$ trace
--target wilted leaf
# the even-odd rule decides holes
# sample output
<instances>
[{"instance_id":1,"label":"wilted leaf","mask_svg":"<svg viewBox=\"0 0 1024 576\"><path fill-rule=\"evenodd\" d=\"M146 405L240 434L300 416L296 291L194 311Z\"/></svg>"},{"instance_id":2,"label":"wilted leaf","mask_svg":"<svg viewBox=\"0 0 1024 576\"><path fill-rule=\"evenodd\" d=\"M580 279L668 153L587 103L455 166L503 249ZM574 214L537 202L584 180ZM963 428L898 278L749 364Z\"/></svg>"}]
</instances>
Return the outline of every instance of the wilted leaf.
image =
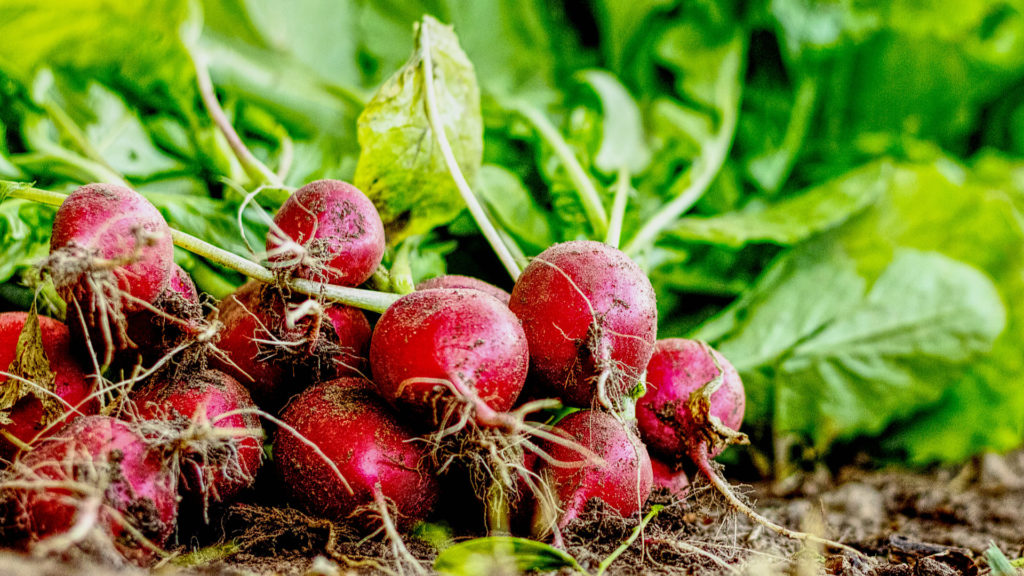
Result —
<instances>
[{"instance_id":1,"label":"wilted leaf","mask_svg":"<svg viewBox=\"0 0 1024 576\"><path fill-rule=\"evenodd\" d=\"M421 234L454 220L464 205L444 160L427 116L423 59L425 49L429 49L433 64L439 123L444 129L460 168L469 182L473 182L482 162L483 133L479 91L472 65L459 45L453 29L426 15L417 30L415 50L406 65L384 83L360 115L358 132L361 151L355 174L355 185L366 193L378 208L392 245L411 235ZM430 46L423 46L423 28L428 31Z\"/></svg>"}]
</instances>

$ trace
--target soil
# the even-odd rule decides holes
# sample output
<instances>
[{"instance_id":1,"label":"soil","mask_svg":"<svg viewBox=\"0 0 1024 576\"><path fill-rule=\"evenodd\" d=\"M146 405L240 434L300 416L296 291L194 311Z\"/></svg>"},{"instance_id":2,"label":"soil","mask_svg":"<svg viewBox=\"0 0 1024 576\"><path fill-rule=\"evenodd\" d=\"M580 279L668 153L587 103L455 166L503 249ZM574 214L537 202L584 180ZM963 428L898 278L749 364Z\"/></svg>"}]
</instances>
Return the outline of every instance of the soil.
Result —
<instances>
[{"instance_id":1,"label":"soil","mask_svg":"<svg viewBox=\"0 0 1024 576\"><path fill-rule=\"evenodd\" d=\"M666 493L654 494L651 502L665 505L638 539L608 568L607 574L683 575L698 574L884 576L984 576L990 572L984 552L994 543L1010 560L1024 556L1024 451L1004 457L985 456L961 467L914 471L898 468L877 470L849 467L832 474L821 472L803 477L786 497L773 495L770 483L739 487L763 514L784 525L810 531L844 542L868 554L868 560L780 538L727 509L708 484L697 480L686 502L673 501ZM341 527L296 511L253 504L235 504L223 512L219 523L178 538L206 548L200 553L181 553L153 569L154 574L239 574L325 575L397 573L388 544L380 537L364 542ZM598 564L633 533L637 524L604 512L595 500L578 521L563 534L567 550L591 575L597 572ZM0 554L0 575L112 574L145 575L142 569L104 567L83 559L37 559L10 552ZM429 567L437 553L432 546L416 538L408 538L409 550ZM506 573L493 564L488 573Z\"/></svg>"}]
</instances>

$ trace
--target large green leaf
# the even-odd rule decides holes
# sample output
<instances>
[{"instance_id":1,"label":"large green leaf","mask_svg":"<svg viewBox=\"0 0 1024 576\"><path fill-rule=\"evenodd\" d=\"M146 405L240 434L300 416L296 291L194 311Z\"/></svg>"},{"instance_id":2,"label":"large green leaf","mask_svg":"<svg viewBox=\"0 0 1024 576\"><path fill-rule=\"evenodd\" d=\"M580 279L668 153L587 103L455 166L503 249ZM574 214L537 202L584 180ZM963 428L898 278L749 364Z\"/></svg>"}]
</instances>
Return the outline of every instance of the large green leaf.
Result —
<instances>
[{"instance_id":1,"label":"large green leaf","mask_svg":"<svg viewBox=\"0 0 1024 576\"><path fill-rule=\"evenodd\" d=\"M5 0L0 6L0 68L27 86L41 68L47 67L74 77L93 77L154 106L170 108L183 115L192 114L197 93L192 60L183 40L183 34L194 33L196 22L191 2L183 0L156 0L145 2L124 2L117 0Z\"/></svg>"},{"instance_id":2,"label":"large green leaf","mask_svg":"<svg viewBox=\"0 0 1024 576\"><path fill-rule=\"evenodd\" d=\"M675 227L667 232L668 238L686 242L717 244L738 248L751 243L768 243L791 245L841 224L873 204L887 188L890 168L887 164L872 164L815 187L801 194L763 206L752 206L748 209L709 217L689 217L681 219Z\"/></svg>"},{"instance_id":3,"label":"large green leaf","mask_svg":"<svg viewBox=\"0 0 1024 576\"><path fill-rule=\"evenodd\" d=\"M821 69L820 107L825 113L815 146L824 154L835 153L836 149L869 144L857 139L877 132L899 139L901 134L914 134L959 146L975 124L984 105L1019 78L1024 68L1024 11L1017 0L985 0L967 3L956 0L873 2L836 2L829 0L772 0L770 9L779 26L784 45L796 68Z\"/></svg>"},{"instance_id":4,"label":"large green leaf","mask_svg":"<svg viewBox=\"0 0 1024 576\"><path fill-rule=\"evenodd\" d=\"M1024 234L1009 201L980 186L962 183L966 175L945 162L938 166L899 166L881 202L839 229L807 241L780 258L759 283L719 317L703 326L695 335L713 341L744 375L755 421L771 413L776 432L797 432L823 448L835 439L877 434L894 422L902 422L902 431L888 442L919 460L957 460L986 447L1009 448L1008 439L1019 433L1024 407L1006 384L1007 374L1021 374L1019 355L1008 353L1024 315L1018 298L1024 267ZM1003 415L983 418L964 409L961 397L1004 397ZM937 425L938 415L957 424Z\"/></svg>"},{"instance_id":5,"label":"large green leaf","mask_svg":"<svg viewBox=\"0 0 1024 576\"><path fill-rule=\"evenodd\" d=\"M473 182L482 162L483 133L479 91L472 65L461 48L453 30L428 16L417 30L416 48L408 62L381 87L360 116L358 133L361 151L355 174L355 184L368 195L378 208L392 245L410 235L421 234L453 220L463 208L464 204L444 160L427 114L423 55L428 49L432 59L439 125L443 128L461 170L469 182ZM423 44L424 30L428 32L429 46Z\"/></svg>"}]
</instances>

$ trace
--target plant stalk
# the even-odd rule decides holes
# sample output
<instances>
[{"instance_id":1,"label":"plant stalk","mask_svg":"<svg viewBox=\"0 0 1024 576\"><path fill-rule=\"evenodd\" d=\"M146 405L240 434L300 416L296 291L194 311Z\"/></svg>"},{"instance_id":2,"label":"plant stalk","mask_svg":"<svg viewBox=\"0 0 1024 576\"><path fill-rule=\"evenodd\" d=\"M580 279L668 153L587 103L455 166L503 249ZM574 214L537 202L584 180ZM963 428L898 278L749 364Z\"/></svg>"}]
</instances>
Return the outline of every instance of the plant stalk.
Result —
<instances>
[{"instance_id":1,"label":"plant stalk","mask_svg":"<svg viewBox=\"0 0 1024 576\"><path fill-rule=\"evenodd\" d=\"M428 25L420 25L421 48L423 52L423 66L425 81L425 97L428 121L434 134L449 171L474 220L513 280L517 280L522 271L478 200L475 196L459 167L439 117L435 92L433 66Z\"/></svg>"},{"instance_id":2,"label":"plant stalk","mask_svg":"<svg viewBox=\"0 0 1024 576\"><path fill-rule=\"evenodd\" d=\"M520 113L537 131L540 135L553 149L556 155L561 161L579 194L581 203L596 237L604 236L608 228L608 217L598 192L591 179L562 135L543 113L530 105L523 103L515 103L512 108Z\"/></svg>"}]
</instances>

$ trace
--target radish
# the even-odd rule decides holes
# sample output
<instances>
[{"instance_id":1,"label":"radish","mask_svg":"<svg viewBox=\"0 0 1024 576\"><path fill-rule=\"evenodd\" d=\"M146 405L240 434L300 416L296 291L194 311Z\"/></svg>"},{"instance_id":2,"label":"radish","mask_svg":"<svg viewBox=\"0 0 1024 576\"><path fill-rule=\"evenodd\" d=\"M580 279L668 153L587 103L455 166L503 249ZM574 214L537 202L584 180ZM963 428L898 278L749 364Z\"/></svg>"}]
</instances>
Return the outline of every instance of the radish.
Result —
<instances>
[{"instance_id":1,"label":"radish","mask_svg":"<svg viewBox=\"0 0 1024 576\"><path fill-rule=\"evenodd\" d=\"M169 293L175 294L184 300L190 302L199 302L199 294L194 282L187 272L179 265L173 264L168 288Z\"/></svg>"},{"instance_id":2,"label":"radish","mask_svg":"<svg viewBox=\"0 0 1024 576\"><path fill-rule=\"evenodd\" d=\"M137 359L152 365L180 346L186 346L191 342L196 342L202 333L209 328L203 317L203 309L194 283L185 271L178 265L172 263L172 272L168 285L152 305L126 315L126 333L137 348L133 351L123 351L119 356L120 362L127 367L131 367ZM195 361L200 359L205 362L205 352L175 358L177 366L176 372L191 371L196 366Z\"/></svg>"},{"instance_id":3,"label":"radish","mask_svg":"<svg viewBox=\"0 0 1024 576\"><path fill-rule=\"evenodd\" d=\"M625 518L639 514L652 489L652 470L650 457L643 443L620 421L606 412L590 410L580 410L565 417L554 427L566 437L574 439L597 458L589 457L586 452L561 445L545 445L551 460L541 462L539 472L547 488L552 491L559 510L544 505L545 499L539 497L533 521L534 536L540 537L555 529L562 529L581 514L590 498L597 498L605 502L609 508Z\"/></svg>"},{"instance_id":4,"label":"radish","mask_svg":"<svg viewBox=\"0 0 1024 576\"><path fill-rule=\"evenodd\" d=\"M476 290L454 289L430 289L407 294L390 306L378 321L371 340L370 361L377 389L383 398L400 410L407 410L436 425L448 419L455 398L473 410L473 422L486 426L503 426L508 423L500 416L514 405L525 381L529 360L526 338L518 319L498 299Z\"/></svg>"},{"instance_id":5,"label":"radish","mask_svg":"<svg viewBox=\"0 0 1024 576\"><path fill-rule=\"evenodd\" d=\"M511 296L508 292L494 285L479 279L467 276L459 275L444 275L425 280L419 283L416 287L417 290L422 290L446 288L467 289L477 290L488 294L496 298L508 307Z\"/></svg>"},{"instance_id":6,"label":"radish","mask_svg":"<svg viewBox=\"0 0 1024 576\"><path fill-rule=\"evenodd\" d=\"M301 187L285 201L274 218L274 225L265 245L273 268L290 270L297 276L341 286L357 286L370 278L382 260L385 249L385 236L383 224L374 205L360 190L345 182L334 180L319 180Z\"/></svg>"},{"instance_id":7,"label":"radish","mask_svg":"<svg viewBox=\"0 0 1024 576\"><path fill-rule=\"evenodd\" d=\"M206 500L225 501L252 485L262 461L262 430L255 406L247 390L233 378L220 371L208 370L176 382L152 382L132 393L137 415L140 419L172 422L182 434L181 468L182 487Z\"/></svg>"},{"instance_id":8,"label":"radish","mask_svg":"<svg viewBox=\"0 0 1024 576\"><path fill-rule=\"evenodd\" d=\"M653 488L656 489L660 488L664 489L674 498L678 500L684 500L689 492L690 483L687 474L677 465L671 465L667 464L660 459L652 457L651 461L653 477Z\"/></svg>"},{"instance_id":9,"label":"radish","mask_svg":"<svg viewBox=\"0 0 1024 576\"><path fill-rule=\"evenodd\" d=\"M310 299L296 304L286 300L274 286L250 281L220 303L219 320L225 325L217 345L230 362L215 357L214 366L232 375L248 388L257 404L267 411L276 411L288 398L314 383L339 376L360 374L365 367L371 329L366 316L358 309L341 305L320 305Z\"/></svg>"},{"instance_id":10,"label":"radish","mask_svg":"<svg viewBox=\"0 0 1024 576\"><path fill-rule=\"evenodd\" d=\"M647 391L637 402L636 413L640 433L648 447L655 453L674 461L689 457L692 446L703 435L703 424L694 419L690 410L690 396L721 375L722 383L711 396L711 414L725 429L738 430L742 422L745 406L745 394L739 375L729 362L703 342L678 338L658 340L653 355L647 367ZM727 444L720 443L708 443L711 458L717 456Z\"/></svg>"},{"instance_id":11,"label":"radish","mask_svg":"<svg viewBox=\"0 0 1024 576\"><path fill-rule=\"evenodd\" d=\"M657 327L657 313L653 288L641 269L622 252L605 244L592 241L573 241L552 246L533 259L516 282L511 295L510 308L521 320L530 346L531 376L568 404L587 408L597 404L607 409L617 409L618 401L637 385L653 351Z\"/></svg>"},{"instance_id":12,"label":"radish","mask_svg":"<svg viewBox=\"0 0 1024 576\"><path fill-rule=\"evenodd\" d=\"M436 424L444 420L454 398L459 398L473 408L478 422L488 425L495 412L504 412L512 408L522 389L529 361L525 335L516 317L496 298L476 290L437 289L415 292L403 296L390 306L378 322L370 344L370 362L379 394L394 407L417 414Z\"/></svg>"},{"instance_id":13,"label":"radish","mask_svg":"<svg viewBox=\"0 0 1024 576\"><path fill-rule=\"evenodd\" d=\"M53 374L52 388L49 382L36 382L33 374L11 374L19 371L16 358L27 351L23 348L31 342L22 343L21 336L30 315L22 312L0 313L0 367L6 372L0 376L2 411L7 423L0 424L0 458L10 460L19 448L29 446L39 439L62 428L69 417L94 413L99 409L99 400L92 395L94 380L85 374L72 353L69 330L63 323L44 316L37 316L39 335L47 365L44 372Z\"/></svg>"},{"instance_id":14,"label":"radish","mask_svg":"<svg viewBox=\"0 0 1024 576\"><path fill-rule=\"evenodd\" d=\"M102 352L104 366L109 364L115 350L134 347L124 328L124 313L140 310L141 305L154 303L169 284L173 259L173 246L169 227L157 209L139 194L123 186L104 184L91 184L77 189L65 199L56 213L51 236L50 255L44 266L53 279L58 292L69 305L71 328L84 336L83 326L90 330L92 347Z\"/></svg>"},{"instance_id":15,"label":"radish","mask_svg":"<svg viewBox=\"0 0 1024 576\"><path fill-rule=\"evenodd\" d=\"M387 528L389 524L386 503L390 502L397 514L397 525L390 528L405 529L426 518L433 510L438 500L439 486L433 471L426 467L426 453L421 444L414 442L415 436L373 392L369 383L362 379L347 377L315 385L293 399L282 413L282 421L291 426L295 433L281 428L275 435L274 462L297 504L311 513L336 520L347 520L373 505ZM298 437L306 437L319 448L319 455ZM373 531L369 525L358 524L360 530ZM327 461L337 467L334 471Z\"/></svg>"},{"instance_id":16,"label":"radish","mask_svg":"<svg viewBox=\"0 0 1024 576\"><path fill-rule=\"evenodd\" d=\"M0 486L3 508L2 525L5 539L40 553L60 553L76 546L89 551L118 551L123 557L141 564L150 560L156 548L165 545L174 530L177 512L176 477L166 462L161 448L150 444L136 426L105 416L96 415L76 419L60 433L45 440L15 463Z\"/></svg>"},{"instance_id":17,"label":"radish","mask_svg":"<svg viewBox=\"0 0 1024 576\"><path fill-rule=\"evenodd\" d=\"M815 542L847 550L863 557L862 553L846 545L811 534L791 530L775 523L760 515L738 497L711 462L727 445L748 443L746 435L738 432L745 406L745 394L738 374L728 361L704 342L684 339L665 339L658 343L647 370L647 392L637 401L636 414L641 435L651 448L677 463L685 457L693 461L698 470L733 507L756 522L786 537Z\"/></svg>"}]
</instances>

